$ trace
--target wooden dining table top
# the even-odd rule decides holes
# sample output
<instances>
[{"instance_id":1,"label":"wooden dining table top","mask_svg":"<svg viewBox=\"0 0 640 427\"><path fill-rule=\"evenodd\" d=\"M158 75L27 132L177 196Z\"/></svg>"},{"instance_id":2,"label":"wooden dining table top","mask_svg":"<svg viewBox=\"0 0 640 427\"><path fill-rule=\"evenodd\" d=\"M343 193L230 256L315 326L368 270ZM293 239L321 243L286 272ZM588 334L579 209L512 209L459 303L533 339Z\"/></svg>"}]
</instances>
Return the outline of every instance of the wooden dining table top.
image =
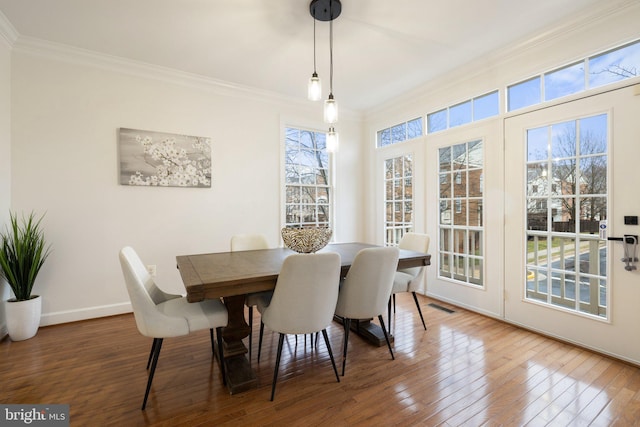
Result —
<instances>
[{"instance_id":1,"label":"wooden dining table top","mask_svg":"<svg viewBox=\"0 0 640 427\"><path fill-rule=\"evenodd\" d=\"M274 289L284 258L297 253L287 248L275 248L258 250L182 255L176 257L177 265L187 292L187 298L189 302L197 302L206 299L233 296ZM365 243L336 243L328 245L319 252L336 252L341 256L342 273L344 277L355 257L360 250L379 246ZM398 268L406 268L430 265L430 254L400 249Z\"/></svg>"}]
</instances>

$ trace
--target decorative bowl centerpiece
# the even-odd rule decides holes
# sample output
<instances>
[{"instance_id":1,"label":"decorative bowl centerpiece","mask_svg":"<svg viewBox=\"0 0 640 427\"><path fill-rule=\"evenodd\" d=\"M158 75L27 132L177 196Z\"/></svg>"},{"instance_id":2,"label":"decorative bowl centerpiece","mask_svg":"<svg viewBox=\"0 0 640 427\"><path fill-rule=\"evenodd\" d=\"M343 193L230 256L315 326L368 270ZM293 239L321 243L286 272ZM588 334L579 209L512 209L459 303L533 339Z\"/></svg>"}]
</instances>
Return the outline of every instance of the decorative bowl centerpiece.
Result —
<instances>
[{"instance_id":1,"label":"decorative bowl centerpiece","mask_svg":"<svg viewBox=\"0 0 640 427\"><path fill-rule=\"evenodd\" d=\"M282 228L281 233L285 246L299 253L313 253L325 247L330 241L332 234L332 229L324 227L312 227L310 228Z\"/></svg>"}]
</instances>

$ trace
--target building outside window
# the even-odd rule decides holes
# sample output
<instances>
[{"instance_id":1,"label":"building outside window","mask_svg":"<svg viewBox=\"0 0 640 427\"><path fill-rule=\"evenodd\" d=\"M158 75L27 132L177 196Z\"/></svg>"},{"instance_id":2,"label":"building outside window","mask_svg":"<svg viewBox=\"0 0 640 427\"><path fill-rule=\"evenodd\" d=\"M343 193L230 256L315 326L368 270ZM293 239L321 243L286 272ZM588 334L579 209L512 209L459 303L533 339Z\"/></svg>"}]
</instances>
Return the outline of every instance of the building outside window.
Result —
<instances>
[{"instance_id":1,"label":"building outside window","mask_svg":"<svg viewBox=\"0 0 640 427\"><path fill-rule=\"evenodd\" d=\"M484 233L483 210L483 146L481 140L439 148L439 204L440 208L439 223L439 263L438 276L475 285L483 286L484 268L484 246L483 239Z\"/></svg>"},{"instance_id":2,"label":"building outside window","mask_svg":"<svg viewBox=\"0 0 640 427\"><path fill-rule=\"evenodd\" d=\"M331 201L332 191L329 155L326 150L326 133L294 128L285 128L285 135L285 227L309 227L313 226L330 227L331 221L332 205Z\"/></svg>"},{"instance_id":3,"label":"building outside window","mask_svg":"<svg viewBox=\"0 0 640 427\"><path fill-rule=\"evenodd\" d=\"M384 200L385 208L385 245L397 245L402 237L405 233L413 230L414 213L413 206L413 157L410 153L401 156L385 160L384 165L384 180L385 196Z\"/></svg>"}]
</instances>

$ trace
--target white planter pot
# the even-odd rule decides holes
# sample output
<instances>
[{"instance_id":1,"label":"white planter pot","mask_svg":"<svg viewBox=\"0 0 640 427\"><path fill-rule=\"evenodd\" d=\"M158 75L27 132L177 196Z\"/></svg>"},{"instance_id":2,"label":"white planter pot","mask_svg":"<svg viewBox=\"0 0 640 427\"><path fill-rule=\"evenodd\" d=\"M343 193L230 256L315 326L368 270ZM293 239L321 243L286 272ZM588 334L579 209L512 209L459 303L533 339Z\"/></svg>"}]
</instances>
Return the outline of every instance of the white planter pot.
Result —
<instances>
[{"instance_id":1,"label":"white planter pot","mask_svg":"<svg viewBox=\"0 0 640 427\"><path fill-rule=\"evenodd\" d=\"M24 301L16 301L13 298L5 302L5 312L6 316L8 333L12 341L19 341L29 339L36 335L40 322L42 305L41 303L42 299L39 295Z\"/></svg>"}]
</instances>

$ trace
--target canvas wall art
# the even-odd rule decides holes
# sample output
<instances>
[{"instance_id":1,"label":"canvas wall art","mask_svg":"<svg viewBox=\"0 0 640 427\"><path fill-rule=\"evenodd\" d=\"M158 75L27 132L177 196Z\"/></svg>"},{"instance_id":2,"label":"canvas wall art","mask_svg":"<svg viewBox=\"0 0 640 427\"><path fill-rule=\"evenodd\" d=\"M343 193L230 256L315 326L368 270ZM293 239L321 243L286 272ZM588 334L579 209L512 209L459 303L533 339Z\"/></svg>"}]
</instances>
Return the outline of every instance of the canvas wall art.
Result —
<instances>
[{"instance_id":1,"label":"canvas wall art","mask_svg":"<svg viewBox=\"0 0 640 427\"><path fill-rule=\"evenodd\" d=\"M119 128L120 184L135 186L189 187L211 187L211 143L210 138L125 128Z\"/></svg>"}]
</instances>

